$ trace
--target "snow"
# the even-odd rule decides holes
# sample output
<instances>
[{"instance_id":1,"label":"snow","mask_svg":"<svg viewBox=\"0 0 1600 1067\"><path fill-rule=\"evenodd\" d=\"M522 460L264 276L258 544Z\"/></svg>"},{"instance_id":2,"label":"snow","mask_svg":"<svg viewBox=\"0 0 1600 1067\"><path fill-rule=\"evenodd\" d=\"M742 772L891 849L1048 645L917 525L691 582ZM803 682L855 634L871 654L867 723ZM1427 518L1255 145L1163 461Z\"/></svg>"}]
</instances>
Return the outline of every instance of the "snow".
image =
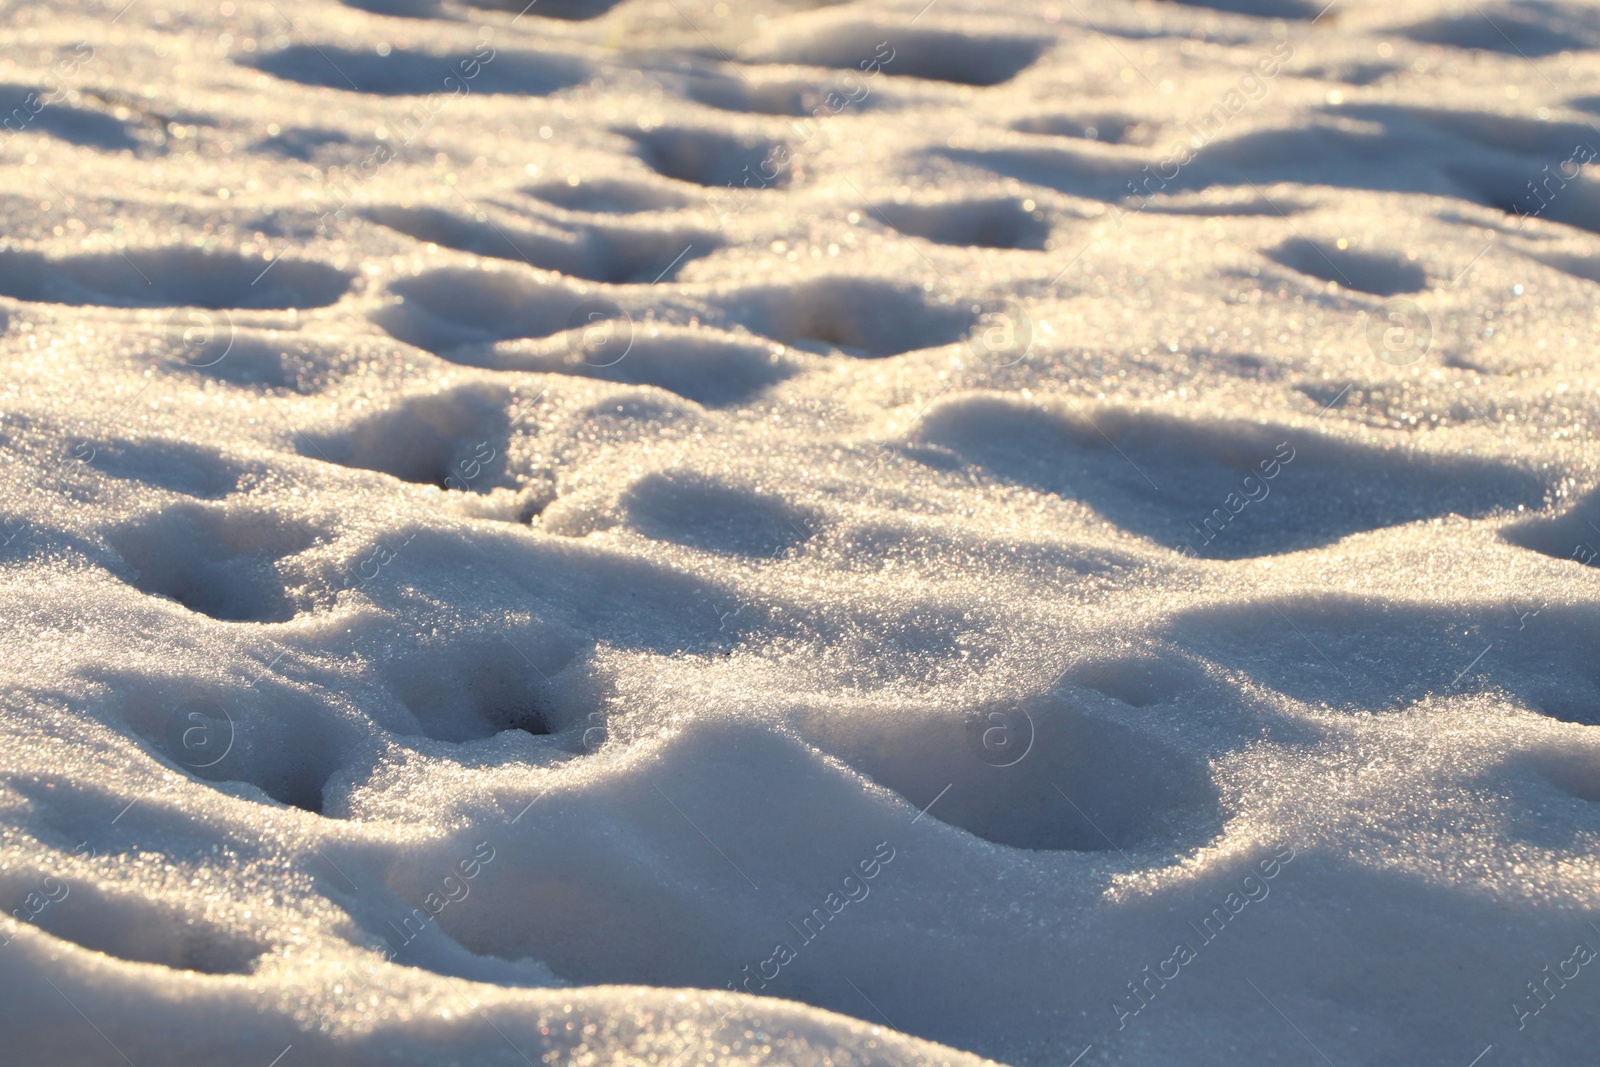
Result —
<instances>
[{"instance_id":1,"label":"snow","mask_svg":"<svg viewBox=\"0 0 1600 1067\"><path fill-rule=\"evenodd\" d=\"M0 1034L15 1065L971 1064L1562 1064L1592 1057L1600 925L1600 510L1595 286L1600 279L1600 11L1579 2L1038 2L459 0L90 0L74 6L11 5L0 27L0 663Z\"/></svg>"}]
</instances>

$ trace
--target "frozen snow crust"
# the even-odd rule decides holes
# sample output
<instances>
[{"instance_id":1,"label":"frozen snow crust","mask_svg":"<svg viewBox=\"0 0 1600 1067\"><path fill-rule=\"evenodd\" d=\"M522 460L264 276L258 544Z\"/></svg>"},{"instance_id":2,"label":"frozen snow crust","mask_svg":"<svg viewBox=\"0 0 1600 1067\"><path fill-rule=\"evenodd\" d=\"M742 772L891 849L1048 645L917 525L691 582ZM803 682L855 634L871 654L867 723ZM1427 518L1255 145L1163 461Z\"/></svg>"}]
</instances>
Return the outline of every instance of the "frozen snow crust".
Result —
<instances>
[{"instance_id":1,"label":"frozen snow crust","mask_svg":"<svg viewBox=\"0 0 1600 1067\"><path fill-rule=\"evenodd\" d=\"M1580 1064L1595 1058L1600 936L1600 500L1596 467L1600 14L1580 3L1183 3L801 2L421 0L10 5L0 35L0 465L0 731L0 1060L17 1065L961 1064Z\"/></svg>"}]
</instances>

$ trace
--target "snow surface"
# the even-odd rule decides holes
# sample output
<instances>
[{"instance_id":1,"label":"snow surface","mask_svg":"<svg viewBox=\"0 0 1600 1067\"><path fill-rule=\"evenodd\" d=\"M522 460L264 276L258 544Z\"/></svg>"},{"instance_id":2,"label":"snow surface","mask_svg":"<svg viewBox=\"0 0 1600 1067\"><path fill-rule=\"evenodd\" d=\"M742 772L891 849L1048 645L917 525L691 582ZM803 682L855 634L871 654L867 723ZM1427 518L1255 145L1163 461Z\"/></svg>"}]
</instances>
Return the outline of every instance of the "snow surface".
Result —
<instances>
[{"instance_id":1,"label":"snow surface","mask_svg":"<svg viewBox=\"0 0 1600 1067\"><path fill-rule=\"evenodd\" d=\"M0 34L0 592L0 848L0 1059L11 1065L741 1064L1506 1065L1591 1063L1600 1037L1600 571L1596 287L1600 270L1600 7L1573 2L1055 1L551 0L89 0L7 6Z\"/></svg>"}]
</instances>

